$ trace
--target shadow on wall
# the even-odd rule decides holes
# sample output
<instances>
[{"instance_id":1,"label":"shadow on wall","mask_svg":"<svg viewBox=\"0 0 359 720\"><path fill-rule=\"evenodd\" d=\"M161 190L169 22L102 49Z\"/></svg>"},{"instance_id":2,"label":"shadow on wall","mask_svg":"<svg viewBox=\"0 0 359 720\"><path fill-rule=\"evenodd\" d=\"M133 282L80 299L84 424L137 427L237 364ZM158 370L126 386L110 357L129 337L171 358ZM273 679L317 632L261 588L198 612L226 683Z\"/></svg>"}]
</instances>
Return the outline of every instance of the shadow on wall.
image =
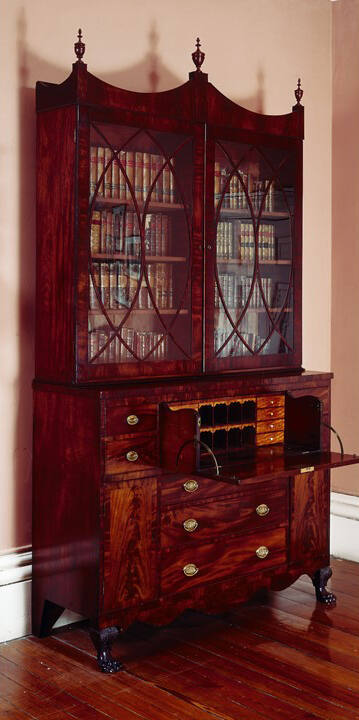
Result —
<instances>
[{"instance_id":1,"label":"shadow on wall","mask_svg":"<svg viewBox=\"0 0 359 720\"><path fill-rule=\"evenodd\" d=\"M18 17L17 36L19 111L19 295L18 305L19 325L19 377L14 391L17 410L16 435L14 440L15 466L15 545L24 546L31 544L31 456L32 434L32 391L31 386L34 375L35 292L36 172L36 123L34 78L45 81L59 83L67 77L72 69L52 65L28 50L26 43L26 17L23 8ZM183 80L166 67L158 53L158 33L154 21L148 33L148 50L136 65L102 74L101 79L107 82L126 89L146 92L166 90L182 84ZM264 103L264 72L259 68L257 91L252 97L231 99L255 112L262 112ZM192 71L191 53L194 48L189 50L188 71Z\"/></svg>"}]
</instances>

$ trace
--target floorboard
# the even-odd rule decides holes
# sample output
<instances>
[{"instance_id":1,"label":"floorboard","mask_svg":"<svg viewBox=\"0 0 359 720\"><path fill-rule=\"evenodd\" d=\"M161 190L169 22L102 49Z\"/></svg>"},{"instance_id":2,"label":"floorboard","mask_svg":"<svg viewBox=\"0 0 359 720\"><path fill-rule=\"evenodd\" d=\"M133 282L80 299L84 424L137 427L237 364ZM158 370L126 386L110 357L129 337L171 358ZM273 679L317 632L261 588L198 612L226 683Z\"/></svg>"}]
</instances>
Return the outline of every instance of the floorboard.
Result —
<instances>
[{"instance_id":1,"label":"floorboard","mask_svg":"<svg viewBox=\"0 0 359 720\"><path fill-rule=\"evenodd\" d=\"M62 629L47 638L26 637L0 645L0 720L153 720L316 720L359 720L359 564L333 559L333 577L327 585L337 594L338 602L336 608L328 609L316 603L311 582L304 576L286 590L261 595L249 603L223 615L211 618L195 612L187 612L169 626L159 629L135 624L114 647L114 654L120 657L127 669L113 676L105 676L98 671L94 650L85 625Z\"/></svg>"}]
</instances>

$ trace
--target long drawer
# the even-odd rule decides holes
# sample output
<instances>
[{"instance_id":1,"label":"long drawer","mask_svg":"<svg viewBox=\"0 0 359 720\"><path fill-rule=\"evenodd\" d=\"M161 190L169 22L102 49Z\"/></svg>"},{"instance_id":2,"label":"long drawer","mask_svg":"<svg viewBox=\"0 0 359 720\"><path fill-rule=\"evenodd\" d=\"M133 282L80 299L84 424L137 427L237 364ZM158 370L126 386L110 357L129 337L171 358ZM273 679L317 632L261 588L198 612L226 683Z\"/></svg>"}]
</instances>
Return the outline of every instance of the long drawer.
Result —
<instances>
[{"instance_id":1,"label":"long drawer","mask_svg":"<svg viewBox=\"0 0 359 720\"><path fill-rule=\"evenodd\" d=\"M162 553L161 568L161 594L172 594L181 592L200 584L218 580L227 576L259 572L264 569L280 566L285 564L287 560L287 539L286 528L280 528L259 532L244 536L238 536L215 543L208 543L191 547L183 547Z\"/></svg>"},{"instance_id":2,"label":"long drawer","mask_svg":"<svg viewBox=\"0 0 359 720\"><path fill-rule=\"evenodd\" d=\"M239 493L236 497L215 499L205 502L190 502L183 506L170 507L161 512L161 544L163 549L178 546L182 544L194 544L198 542L209 542L220 535L236 533L245 533L268 528L273 525L277 527L288 524L288 501L287 482L275 489L265 487L253 489L249 492Z\"/></svg>"}]
</instances>

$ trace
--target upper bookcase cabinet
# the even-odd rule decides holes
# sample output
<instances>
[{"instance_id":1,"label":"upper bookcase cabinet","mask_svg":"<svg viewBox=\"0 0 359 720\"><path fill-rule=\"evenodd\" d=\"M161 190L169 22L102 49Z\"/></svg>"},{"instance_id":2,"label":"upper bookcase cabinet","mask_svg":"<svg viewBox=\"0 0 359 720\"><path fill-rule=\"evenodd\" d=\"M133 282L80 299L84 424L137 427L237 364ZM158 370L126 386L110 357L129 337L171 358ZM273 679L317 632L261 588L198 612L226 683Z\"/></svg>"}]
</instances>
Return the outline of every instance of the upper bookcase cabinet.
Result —
<instances>
[{"instance_id":1,"label":"upper bookcase cabinet","mask_svg":"<svg viewBox=\"0 0 359 720\"><path fill-rule=\"evenodd\" d=\"M296 90L297 103L290 114L277 116L258 115L235 104L215 89L201 69L204 58L199 42L192 56L196 67L185 84L168 92L139 93L118 89L89 74L82 58L85 48L80 35L75 47L77 58L70 76L60 85L40 82L36 85L38 174L37 189L37 289L36 376L37 380L74 383L266 368L301 368L301 245L303 112L300 84Z\"/></svg>"}]
</instances>

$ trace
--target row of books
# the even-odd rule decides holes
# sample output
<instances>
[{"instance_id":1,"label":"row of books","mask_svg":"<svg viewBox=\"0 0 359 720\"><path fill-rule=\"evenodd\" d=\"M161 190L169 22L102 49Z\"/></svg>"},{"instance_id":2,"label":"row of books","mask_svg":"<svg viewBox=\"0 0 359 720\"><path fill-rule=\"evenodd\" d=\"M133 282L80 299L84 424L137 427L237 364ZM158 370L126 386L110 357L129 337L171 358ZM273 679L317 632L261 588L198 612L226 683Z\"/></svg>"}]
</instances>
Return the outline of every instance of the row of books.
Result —
<instances>
[{"instance_id":1,"label":"row of books","mask_svg":"<svg viewBox=\"0 0 359 720\"><path fill-rule=\"evenodd\" d=\"M113 336L109 343L93 362L100 364L107 363L115 363L132 361L136 361L138 357L144 359L149 355L148 360L157 361L164 360L168 355L168 337L163 335L163 333L149 332L142 332L129 328L123 328L121 332L121 338L133 352L133 354L117 336ZM109 329L100 328L98 329L91 329L89 333L89 347L88 349L90 362L97 354L107 343L112 334Z\"/></svg>"},{"instance_id":2,"label":"row of books","mask_svg":"<svg viewBox=\"0 0 359 720\"><path fill-rule=\"evenodd\" d=\"M96 286L102 303L106 309L125 309L131 306L140 278L140 267L138 263L129 261L125 262L118 261L113 263L93 263L92 270L94 281L90 278L89 307L93 310L99 309L99 305L95 290ZM148 281L156 304L159 309L172 309L174 305L173 280L172 266L167 263L149 263L147 267ZM144 276L141 281L141 285L135 305L136 309L153 309L153 305Z\"/></svg>"},{"instance_id":3,"label":"row of books","mask_svg":"<svg viewBox=\"0 0 359 720\"><path fill-rule=\"evenodd\" d=\"M239 357L248 355L250 351L245 344L247 344L252 351L256 351L261 346L265 339L254 333L240 332L244 342L235 334L222 349L220 353L220 357L228 357L232 356ZM223 330L222 328L214 331L214 350L215 354L219 350L230 334L230 330Z\"/></svg>"},{"instance_id":4,"label":"row of books","mask_svg":"<svg viewBox=\"0 0 359 720\"><path fill-rule=\"evenodd\" d=\"M254 179L250 173L245 173L238 169L232 176L233 168L223 167L219 162L215 162L214 181L214 186L215 206L217 207L223 195L221 208L242 209L249 209L248 196L254 209L259 210L264 202L263 210L269 212L274 210L275 187L273 181L266 179L262 180Z\"/></svg>"},{"instance_id":5,"label":"row of books","mask_svg":"<svg viewBox=\"0 0 359 720\"><path fill-rule=\"evenodd\" d=\"M224 301L228 309L234 309L240 307L244 307L248 298L252 284L252 277L239 277L234 273L219 273L219 277L220 285ZM272 293L274 285L272 278L261 278L263 294L267 305L271 307L274 299ZM264 308L264 304L258 283L256 281L249 304L249 308ZM217 285L215 287L215 307L218 308L222 307L222 302L220 298Z\"/></svg>"},{"instance_id":6,"label":"row of books","mask_svg":"<svg viewBox=\"0 0 359 720\"><path fill-rule=\"evenodd\" d=\"M141 241L138 214L120 207L110 210L94 211L92 215L90 245L92 254L104 253L110 255L116 253L125 253L129 255L139 256L141 252ZM158 256L164 256L169 254L170 238L169 239L170 223L168 215L160 213L151 214L145 216L145 250L149 255Z\"/></svg>"},{"instance_id":7,"label":"row of books","mask_svg":"<svg viewBox=\"0 0 359 720\"><path fill-rule=\"evenodd\" d=\"M174 177L169 165L164 165L166 161L163 156L146 152L129 150L117 152L115 158L110 147L96 146L90 146L90 197L96 192L101 197L132 201L134 195L137 201L145 201L153 183L155 182L151 196L152 202L175 203Z\"/></svg>"},{"instance_id":8,"label":"row of books","mask_svg":"<svg viewBox=\"0 0 359 720\"><path fill-rule=\"evenodd\" d=\"M255 241L254 228L252 223L236 220L232 221L222 221L217 224L217 258L230 259L234 259L238 258L242 262L249 261L253 261L255 257ZM275 241L275 226L272 224L261 224L258 229L258 260L276 260Z\"/></svg>"}]
</instances>

